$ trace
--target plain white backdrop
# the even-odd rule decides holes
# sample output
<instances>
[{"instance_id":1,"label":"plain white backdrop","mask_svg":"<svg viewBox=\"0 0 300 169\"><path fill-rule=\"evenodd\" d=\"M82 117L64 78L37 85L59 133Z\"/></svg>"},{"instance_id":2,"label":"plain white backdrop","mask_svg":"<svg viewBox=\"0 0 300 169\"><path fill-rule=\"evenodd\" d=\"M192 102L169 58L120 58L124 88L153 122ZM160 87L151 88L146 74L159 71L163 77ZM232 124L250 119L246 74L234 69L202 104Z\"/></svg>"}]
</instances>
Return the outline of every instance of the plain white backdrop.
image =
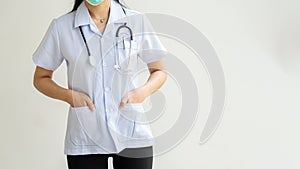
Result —
<instances>
[{"instance_id":1,"label":"plain white backdrop","mask_svg":"<svg viewBox=\"0 0 300 169\"><path fill-rule=\"evenodd\" d=\"M163 169L167 168L178 169L186 168L209 169L299 169L300 141L299 127L300 109L299 105L300 87L300 13L299 9L300 1L294 0L228 0L196 1L188 0L184 1L158 0L147 1L135 0L126 0L127 4L132 8L144 13L151 12L162 13L176 16L189 22L198 28L210 41L215 48L224 69L226 80L227 97L224 117L220 126L214 136L204 145L198 145L200 135L208 114L211 92L208 78L201 64L196 61L193 54L176 42L168 43L173 40L161 38L167 48L189 66L194 75L199 88L200 106L197 122L190 134L184 141L168 153L155 157L154 164L155 169ZM1 29L0 33L1 63L0 71L1 83L1 91L0 150L0 169L67 169L66 159L62 152L67 121L68 104L45 97L33 88L32 81L35 66L31 60L32 54L40 42L52 19L61 16L72 9L73 0L38 0L26 1L16 0L14 1L1 1ZM174 106L178 101L174 83L170 79L162 89L167 99L167 112L153 127L156 135L169 128L178 116L178 107ZM66 67L64 63L57 71L54 77L56 82L66 87Z\"/></svg>"}]
</instances>

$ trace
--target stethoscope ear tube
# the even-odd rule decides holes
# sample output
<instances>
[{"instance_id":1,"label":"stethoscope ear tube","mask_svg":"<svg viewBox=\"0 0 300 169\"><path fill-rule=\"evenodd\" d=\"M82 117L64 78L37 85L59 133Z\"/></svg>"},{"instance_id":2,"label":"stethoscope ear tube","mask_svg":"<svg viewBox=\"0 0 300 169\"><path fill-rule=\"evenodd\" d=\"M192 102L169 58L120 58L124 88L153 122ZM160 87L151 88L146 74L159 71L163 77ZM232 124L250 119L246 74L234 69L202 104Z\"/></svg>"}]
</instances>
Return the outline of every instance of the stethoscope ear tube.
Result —
<instances>
[{"instance_id":1,"label":"stethoscope ear tube","mask_svg":"<svg viewBox=\"0 0 300 169\"><path fill-rule=\"evenodd\" d=\"M91 56L90 50L87 44L87 42L82 29L82 26L79 27L79 28L84 41L85 45L87 49L88 55Z\"/></svg>"},{"instance_id":2,"label":"stethoscope ear tube","mask_svg":"<svg viewBox=\"0 0 300 169\"><path fill-rule=\"evenodd\" d=\"M97 65L96 64L96 60L93 55L92 57L91 54L91 53L87 43L87 41L84 35L82 28L82 26L79 27L79 28L85 44L88 54L89 58L89 63L93 66Z\"/></svg>"},{"instance_id":3,"label":"stethoscope ear tube","mask_svg":"<svg viewBox=\"0 0 300 169\"><path fill-rule=\"evenodd\" d=\"M130 39L132 42L133 38L133 33L131 29L131 27L130 29L127 25L127 23L123 23L125 24L121 26L117 29L116 33L115 37L116 35L116 38L119 38L119 33L121 29L125 28L129 30L130 34Z\"/></svg>"}]
</instances>

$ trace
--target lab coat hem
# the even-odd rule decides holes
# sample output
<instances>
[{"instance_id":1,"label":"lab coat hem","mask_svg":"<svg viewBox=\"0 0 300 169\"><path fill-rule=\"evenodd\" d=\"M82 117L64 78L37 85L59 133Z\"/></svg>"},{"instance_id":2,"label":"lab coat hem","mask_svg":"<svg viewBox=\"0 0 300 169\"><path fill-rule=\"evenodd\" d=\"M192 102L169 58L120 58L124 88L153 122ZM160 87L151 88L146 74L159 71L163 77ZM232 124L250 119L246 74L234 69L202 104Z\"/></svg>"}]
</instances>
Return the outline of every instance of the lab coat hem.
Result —
<instances>
[{"instance_id":1,"label":"lab coat hem","mask_svg":"<svg viewBox=\"0 0 300 169\"><path fill-rule=\"evenodd\" d=\"M66 147L64 151L64 154L67 155L76 155L93 154L104 154L115 153L113 152L108 152L99 147L100 146L94 145L96 146L83 147L85 146L76 148L75 147L73 148L68 148Z\"/></svg>"},{"instance_id":2,"label":"lab coat hem","mask_svg":"<svg viewBox=\"0 0 300 169\"><path fill-rule=\"evenodd\" d=\"M85 147L84 146L80 147L72 147L74 148L65 147L64 152L65 155L75 155L94 154L105 154L118 153L127 148L136 148L152 146L153 146L155 142L156 141L147 139L148 140L143 139L145 140L138 140L125 142L119 143L118 150L109 152L104 150L98 146L97 145L93 146Z\"/></svg>"},{"instance_id":3,"label":"lab coat hem","mask_svg":"<svg viewBox=\"0 0 300 169\"><path fill-rule=\"evenodd\" d=\"M132 140L125 142L119 142L124 145L125 148L133 148L140 147L151 146L151 145L153 146L155 142L154 139L144 139L138 140L134 139L136 140Z\"/></svg>"}]
</instances>

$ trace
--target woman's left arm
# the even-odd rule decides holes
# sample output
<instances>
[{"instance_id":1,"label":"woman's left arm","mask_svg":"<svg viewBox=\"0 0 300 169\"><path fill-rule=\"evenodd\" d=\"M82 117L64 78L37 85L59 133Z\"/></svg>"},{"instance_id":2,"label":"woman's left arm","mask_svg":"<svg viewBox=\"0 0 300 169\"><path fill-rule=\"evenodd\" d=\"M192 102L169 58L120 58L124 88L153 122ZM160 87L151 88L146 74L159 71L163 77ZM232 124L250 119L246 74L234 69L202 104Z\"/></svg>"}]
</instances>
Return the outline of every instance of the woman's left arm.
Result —
<instances>
[{"instance_id":1,"label":"woman's left arm","mask_svg":"<svg viewBox=\"0 0 300 169\"><path fill-rule=\"evenodd\" d=\"M161 60L154 62L149 63L147 64L150 74L150 75L146 83L140 87L128 93L127 95L128 96L123 98L121 104L120 103L120 108L122 108L124 107L126 103L141 103L149 96L156 91L161 88L161 87L165 82L167 78L167 75L165 65L162 59Z\"/></svg>"}]
</instances>

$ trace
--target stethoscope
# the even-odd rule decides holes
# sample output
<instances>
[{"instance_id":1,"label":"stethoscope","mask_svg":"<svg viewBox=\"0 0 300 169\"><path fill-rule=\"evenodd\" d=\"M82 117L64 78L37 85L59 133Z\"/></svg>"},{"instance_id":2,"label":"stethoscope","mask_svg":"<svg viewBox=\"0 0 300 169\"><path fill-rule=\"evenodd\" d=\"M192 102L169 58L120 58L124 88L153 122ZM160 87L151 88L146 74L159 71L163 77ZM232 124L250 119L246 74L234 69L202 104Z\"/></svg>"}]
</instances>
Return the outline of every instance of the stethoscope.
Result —
<instances>
[{"instance_id":1,"label":"stethoscope","mask_svg":"<svg viewBox=\"0 0 300 169\"><path fill-rule=\"evenodd\" d=\"M117 30L116 29L115 40L115 44L116 48L115 63L114 68L119 71L121 72L128 73L131 71L129 68L131 61L132 45L133 37L133 33L131 28L127 26L127 25L126 21L123 25L119 26ZM130 35L130 41L128 58L127 67L125 68L121 67L120 62L119 46L118 43L120 35L119 36L121 29L126 29L129 31ZM95 57L92 55L91 54L90 49L88 45L87 41L82 29L82 26L79 27L81 35L84 41L88 54L89 61L90 65L95 66L96 66L97 62ZM123 50L125 50L125 41L124 37L122 38L123 44ZM126 16L126 13L123 7L122 9Z\"/></svg>"}]
</instances>

